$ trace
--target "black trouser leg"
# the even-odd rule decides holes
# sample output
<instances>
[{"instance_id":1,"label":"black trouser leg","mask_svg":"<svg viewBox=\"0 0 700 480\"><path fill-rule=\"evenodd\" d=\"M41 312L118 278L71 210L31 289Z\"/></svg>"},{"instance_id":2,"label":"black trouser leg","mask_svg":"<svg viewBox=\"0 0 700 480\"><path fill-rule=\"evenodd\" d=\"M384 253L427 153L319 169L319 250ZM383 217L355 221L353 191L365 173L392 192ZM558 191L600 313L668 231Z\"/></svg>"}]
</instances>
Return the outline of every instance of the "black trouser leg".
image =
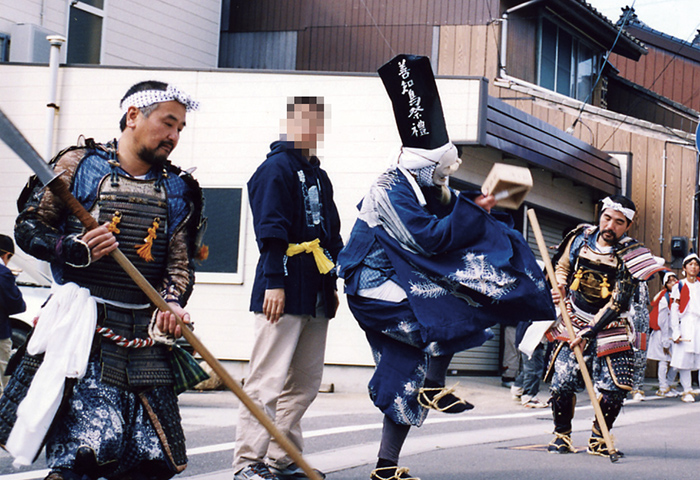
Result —
<instances>
[{"instance_id":1,"label":"black trouser leg","mask_svg":"<svg viewBox=\"0 0 700 480\"><path fill-rule=\"evenodd\" d=\"M612 429L614 423L621 410L624 400L624 394L608 393L603 393L600 397L599 402L608 430ZM595 418L593 426L593 432L599 435L601 434L600 426L597 418Z\"/></svg>"},{"instance_id":2,"label":"black trouser leg","mask_svg":"<svg viewBox=\"0 0 700 480\"><path fill-rule=\"evenodd\" d=\"M393 466L397 465L402 447L410 429L410 425L404 425L395 423L390 417L384 415L382 437L379 450L377 467Z\"/></svg>"},{"instance_id":3,"label":"black trouser leg","mask_svg":"<svg viewBox=\"0 0 700 480\"><path fill-rule=\"evenodd\" d=\"M569 393L558 393L552 396L551 402L554 421L555 432L565 434L569 434L572 429L572 420L574 416L576 396L573 392Z\"/></svg>"},{"instance_id":4,"label":"black trouser leg","mask_svg":"<svg viewBox=\"0 0 700 480\"><path fill-rule=\"evenodd\" d=\"M443 356L439 356L429 357L426 375L426 386L432 387L445 386L446 380L446 373L453 356L454 355L445 355Z\"/></svg>"}]
</instances>

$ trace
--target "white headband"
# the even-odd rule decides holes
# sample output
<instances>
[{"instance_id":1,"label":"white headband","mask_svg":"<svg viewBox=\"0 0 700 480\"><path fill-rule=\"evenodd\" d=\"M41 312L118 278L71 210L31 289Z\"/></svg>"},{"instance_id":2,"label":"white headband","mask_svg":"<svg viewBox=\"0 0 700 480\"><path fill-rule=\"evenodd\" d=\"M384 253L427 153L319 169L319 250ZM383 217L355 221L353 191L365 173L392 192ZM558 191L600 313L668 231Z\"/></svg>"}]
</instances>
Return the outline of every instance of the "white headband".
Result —
<instances>
[{"instance_id":1,"label":"white headband","mask_svg":"<svg viewBox=\"0 0 700 480\"><path fill-rule=\"evenodd\" d=\"M602 211L606 209L611 209L619 212L623 214L630 222L634 219L635 211L631 209L623 207L620 203L614 202L610 197L606 197L602 202Z\"/></svg>"},{"instance_id":2,"label":"white headband","mask_svg":"<svg viewBox=\"0 0 700 480\"><path fill-rule=\"evenodd\" d=\"M123 100L120 104L123 113L127 112L128 108L132 106L140 109L158 103L166 102L175 100L184 105L187 112L198 110L200 104L183 91L172 85L168 85L166 90L145 90L134 93Z\"/></svg>"}]
</instances>

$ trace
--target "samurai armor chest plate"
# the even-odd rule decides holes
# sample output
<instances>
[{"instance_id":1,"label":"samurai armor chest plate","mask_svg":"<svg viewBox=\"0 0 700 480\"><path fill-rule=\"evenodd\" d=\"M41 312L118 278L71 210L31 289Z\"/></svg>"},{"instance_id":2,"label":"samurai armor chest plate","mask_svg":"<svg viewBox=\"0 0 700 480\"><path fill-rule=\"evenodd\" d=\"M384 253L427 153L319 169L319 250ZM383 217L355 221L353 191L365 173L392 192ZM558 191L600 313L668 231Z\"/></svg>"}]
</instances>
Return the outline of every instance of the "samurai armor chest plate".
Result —
<instances>
[{"instance_id":1,"label":"samurai armor chest plate","mask_svg":"<svg viewBox=\"0 0 700 480\"><path fill-rule=\"evenodd\" d=\"M165 273L168 251L167 196L164 187L157 188L154 180L140 180L119 175L118 182L112 182L108 174L101 180L97 199L90 212L99 224L110 223L110 227L119 242L119 248L151 284L158 290ZM135 304L149 303L147 297L116 262L108 256L85 268L74 268L67 265L64 274L64 279L89 289L93 296L111 300ZM77 218L72 216L68 218L67 233L79 233L83 230Z\"/></svg>"},{"instance_id":2,"label":"samurai armor chest plate","mask_svg":"<svg viewBox=\"0 0 700 480\"><path fill-rule=\"evenodd\" d=\"M618 263L617 257L612 253L603 254L596 252L585 245L581 248L576 262L573 279L569 288L573 295L574 301L578 307L589 312L594 313L608 302L614 288Z\"/></svg>"}]
</instances>

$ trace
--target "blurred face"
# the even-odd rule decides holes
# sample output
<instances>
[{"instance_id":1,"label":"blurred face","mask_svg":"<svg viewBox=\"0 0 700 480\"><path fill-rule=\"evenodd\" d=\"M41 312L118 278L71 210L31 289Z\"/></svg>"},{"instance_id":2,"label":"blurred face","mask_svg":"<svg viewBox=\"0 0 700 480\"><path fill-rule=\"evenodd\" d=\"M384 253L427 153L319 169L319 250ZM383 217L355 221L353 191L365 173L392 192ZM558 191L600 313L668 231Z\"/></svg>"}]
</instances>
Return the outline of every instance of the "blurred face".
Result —
<instances>
[{"instance_id":1,"label":"blurred face","mask_svg":"<svg viewBox=\"0 0 700 480\"><path fill-rule=\"evenodd\" d=\"M295 148L303 150L315 150L319 142L323 142L324 124L324 112L319 110L317 105L313 104L296 104L293 111L287 113L286 131L287 139L294 143Z\"/></svg>"},{"instance_id":2,"label":"blurred face","mask_svg":"<svg viewBox=\"0 0 700 480\"><path fill-rule=\"evenodd\" d=\"M134 119L134 137L137 144L136 151L140 159L152 165L158 166L163 164L178 144L181 131L185 127L186 107L177 101L161 102L153 112L147 117L139 111Z\"/></svg>"},{"instance_id":3,"label":"blurred face","mask_svg":"<svg viewBox=\"0 0 700 480\"><path fill-rule=\"evenodd\" d=\"M462 161L458 154L457 148L453 145L448 151L444 153L437 166L433 175L433 181L435 185L446 185L448 177L457 172Z\"/></svg>"},{"instance_id":4,"label":"blurred face","mask_svg":"<svg viewBox=\"0 0 700 480\"><path fill-rule=\"evenodd\" d=\"M700 263L693 259L688 262L683 268L685 272L687 277L697 277L700 272Z\"/></svg>"},{"instance_id":5,"label":"blurred face","mask_svg":"<svg viewBox=\"0 0 700 480\"><path fill-rule=\"evenodd\" d=\"M670 279L666 282L666 286L667 290L671 291L674 285L675 286L678 282L679 280L674 276L673 276L669 278Z\"/></svg>"},{"instance_id":6,"label":"blurred face","mask_svg":"<svg viewBox=\"0 0 700 480\"><path fill-rule=\"evenodd\" d=\"M598 239L601 242L606 245L611 246L615 245L624 235L628 230L631 224L621 212L608 208L603 211L601 215L599 224L600 232Z\"/></svg>"}]
</instances>

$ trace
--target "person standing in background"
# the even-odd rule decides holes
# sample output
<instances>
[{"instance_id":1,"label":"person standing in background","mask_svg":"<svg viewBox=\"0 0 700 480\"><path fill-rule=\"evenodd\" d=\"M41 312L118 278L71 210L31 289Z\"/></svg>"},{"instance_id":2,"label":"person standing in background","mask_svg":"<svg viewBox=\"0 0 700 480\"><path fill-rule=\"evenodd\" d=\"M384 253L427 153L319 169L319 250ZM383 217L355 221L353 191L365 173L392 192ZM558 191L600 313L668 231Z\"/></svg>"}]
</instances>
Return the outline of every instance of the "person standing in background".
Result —
<instances>
[{"instance_id":1,"label":"person standing in background","mask_svg":"<svg viewBox=\"0 0 700 480\"><path fill-rule=\"evenodd\" d=\"M12 331L9 316L23 312L27 309L21 293L16 284L14 275L7 265L14 254L15 250L12 238L6 235L0 234L0 259L3 261L0 264L0 386L0 395L7 384L8 378L4 374L7 363L10 357L12 346L12 341L11 337Z\"/></svg>"},{"instance_id":2,"label":"person standing in background","mask_svg":"<svg viewBox=\"0 0 700 480\"><path fill-rule=\"evenodd\" d=\"M647 345L649 325L649 296L648 287L646 282L640 282L631 301L631 305L629 314L632 318L635 334L635 340L633 348L634 355L633 389L630 393L633 400L640 401L645 401L644 382L647 359Z\"/></svg>"},{"instance_id":3,"label":"person standing in background","mask_svg":"<svg viewBox=\"0 0 700 480\"><path fill-rule=\"evenodd\" d=\"M260 255L253 286L250 309L255 315L255 338L245 388L246 393L274 420L278 429L301 451L304 447L300 420L317 395L322 379L328 322L335 316L338 305L336 285L337 276L334 264L343 245L340 233L340 220L333 198L333 187L316 154L324 132L325 106L322 98L301 96L288 99L284 138L273 143L265 161L261 164L247 183L255 233ZM307 478L303 472L246 408L240 408L233 465L234 480L297 479Z\"/></svg>"},{"instance_id":4,"label":"person standing in background","mask_svg":"<svg viewBox=\"0 0 700 480\"><path fill-rule=\"evenodd\" d=\"M656 395L662 397L673 397L678 396L679 392L672 388L672 384L675 379L677 373L675 368L670 367L673 343L671 339L671 320L670 307L672 302L670 297L672 289L679 282L676 274L668 271L663 278L664 287L656 296L652 303L652 308L650 314L650 327L651 331L648 348L648 359L658 360L657 374L659 385Z\"/></svg>"},{"instance_id":5,"label":"person standing in background","mask_svg":"<svg viewBox=\"0 0 700 480\"><path fill-rule=\"evenodd\" d=\"M671 311L671 317L672 339L675 344L673 348L671 366L678 370L682 387L681 400L687 403L691 403L695 401L692 385L692 371L700 369L700 283L697 278L700 273L700 258L696 253L691 253L683 260L683 273L686 277L674 286L671 295L672 304Z\"/></svg>"}]
</instances>

